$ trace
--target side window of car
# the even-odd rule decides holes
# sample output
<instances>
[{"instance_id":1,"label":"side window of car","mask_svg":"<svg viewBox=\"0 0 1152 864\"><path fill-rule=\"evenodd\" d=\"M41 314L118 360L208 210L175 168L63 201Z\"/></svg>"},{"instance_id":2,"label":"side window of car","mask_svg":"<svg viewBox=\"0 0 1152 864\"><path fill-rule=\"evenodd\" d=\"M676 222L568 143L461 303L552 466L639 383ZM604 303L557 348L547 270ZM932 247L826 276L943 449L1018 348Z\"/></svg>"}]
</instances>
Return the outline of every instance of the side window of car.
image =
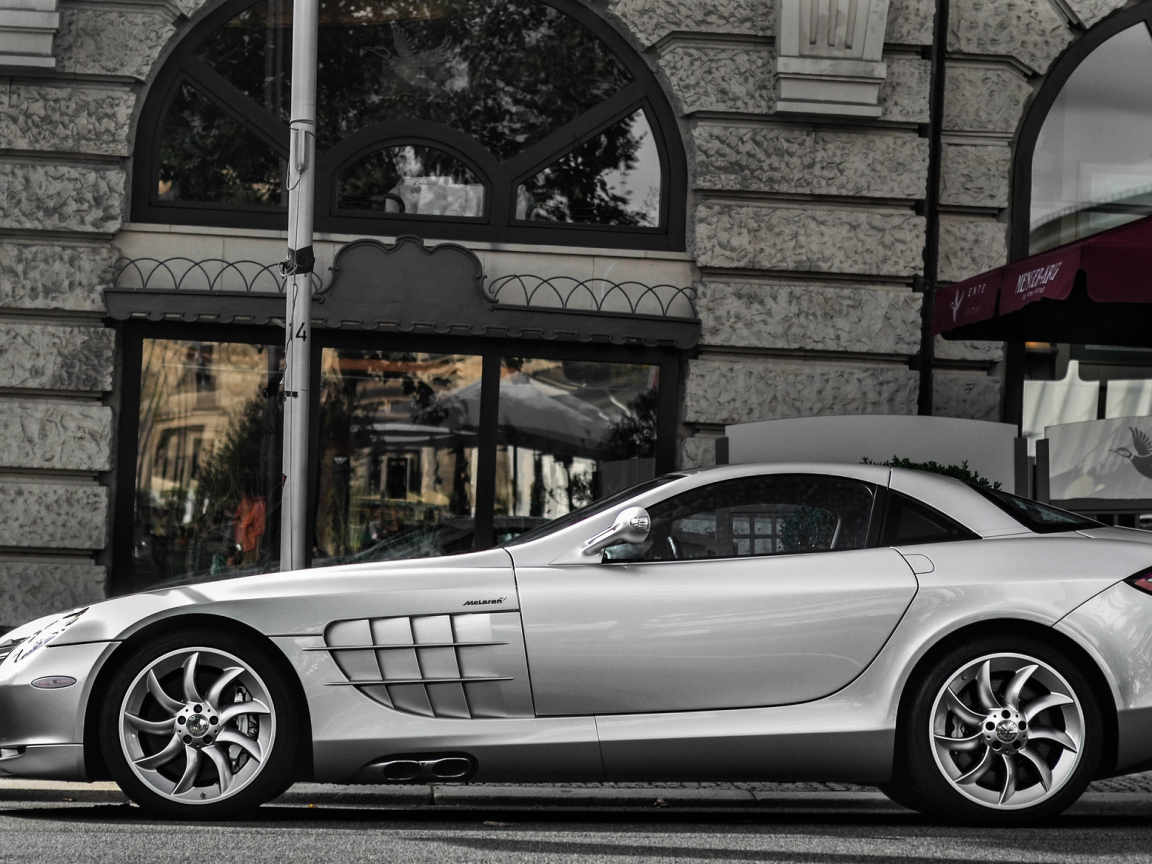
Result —
<instances>
[{"instance_id":1,"label":"side window of car","mask_svg":"<svg viewBox=\"0 0 1152 864\"><path fill-rule=\"evenodd\" d=\"M880 545L889 546L904 546L974 539L980 539L978 535L941 513L898 492L889 491Z\"/></svg>"},{"instance_id":2,"label":"side window of car","mask_svg":"<svg viewBox=\"0 0 1152 864\"><path fill-rule=\"evenodd\" d=\"M873 486L859 481L820 475L764 475L723 481L677 495L648 508L653 525L644 544L612 546L604 553L607 561L699 560L858 549L867 546L868 529L875 493Z\"/></svg>"}]
</instances>

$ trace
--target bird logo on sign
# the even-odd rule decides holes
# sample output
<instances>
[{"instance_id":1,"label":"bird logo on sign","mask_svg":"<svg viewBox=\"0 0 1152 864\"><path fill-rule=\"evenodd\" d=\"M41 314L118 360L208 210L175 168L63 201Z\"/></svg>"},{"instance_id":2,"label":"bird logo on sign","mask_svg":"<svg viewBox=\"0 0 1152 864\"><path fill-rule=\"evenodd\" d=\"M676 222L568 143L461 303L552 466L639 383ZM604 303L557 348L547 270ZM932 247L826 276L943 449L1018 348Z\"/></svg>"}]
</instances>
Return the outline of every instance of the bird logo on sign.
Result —
<instances>
[{"instance_id":1,"label":"bird logo on sign","mask_svg":"<svg viewBox=\"0 0 1152 864\"><path fill-rule=\"evenodd\" d=\"M453 58L453 46L448 36L435 48L419 51L413 38L398 25L392 24L394 51L382 47L374 47L367 50L384 58L395 74L404 81L412 86L435 91L443 89L444 85L438 78L446 72Z\"/></svg>"},{"instance_id":2,"label":"bird logo on sign","mask_svg":"<svg viewBox=\"0 0 1152 864\"><path fill-rule=\"evenodd\" d=\"M1109 451L1129 460L1135 469L1145 477L1152 478L1152 440L1147 433L1134 427L1128 427L1133 439L1132 450L1125 447L1120 447Z\"/></svg>"},{"instance_id":3,"label":"bird logo on sign","mask_svg":"<svg viewBox=\"0 0 1152 864\"><path fill-rule=\"evenodd\" d=\"M951 303L954 324L956 322L958 314L963 302L962 292L957 291Z\"/></svg>"}]
</instances>

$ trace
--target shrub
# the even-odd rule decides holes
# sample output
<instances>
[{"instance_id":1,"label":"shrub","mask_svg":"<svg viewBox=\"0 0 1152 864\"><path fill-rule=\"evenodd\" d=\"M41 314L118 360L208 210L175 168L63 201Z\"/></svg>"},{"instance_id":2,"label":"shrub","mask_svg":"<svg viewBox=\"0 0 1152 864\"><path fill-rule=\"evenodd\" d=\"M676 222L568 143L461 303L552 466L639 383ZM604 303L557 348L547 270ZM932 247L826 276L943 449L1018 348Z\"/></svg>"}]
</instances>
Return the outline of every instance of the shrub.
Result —
<instances>
[{"instance_id":1,"label":"shrub","mask_svg":"<svg viewBox=\"0 0 1152 864\"><path fill-rule=\"evenodd\" d=\"M862 459L862 464L923 471L951 477L967 482L997 490L1001 488L1001 482L992 482L974 470L969 468L967 459L960 464L942 465L934 461L918 462L894 456L889 460L877 463L867 458Z\"/></svg>"}]
</instances>

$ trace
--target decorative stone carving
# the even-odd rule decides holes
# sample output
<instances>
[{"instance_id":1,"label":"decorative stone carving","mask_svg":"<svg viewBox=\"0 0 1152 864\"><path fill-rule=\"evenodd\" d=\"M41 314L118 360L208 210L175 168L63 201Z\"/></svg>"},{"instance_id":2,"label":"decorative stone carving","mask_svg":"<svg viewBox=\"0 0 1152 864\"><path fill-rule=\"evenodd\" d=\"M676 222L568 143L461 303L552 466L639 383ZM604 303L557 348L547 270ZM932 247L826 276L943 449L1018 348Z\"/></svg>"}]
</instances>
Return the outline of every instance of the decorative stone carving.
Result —
<instances>
[{"instance_id":1,"label":"decorative stone carving","mask_svg":"<svg viewBox=\"0 0 1152 864\"><path fill-rule=\"evenodd\" d=\"M767 49L754 47L738 48L673 45L669 50L661 54L658 64L680 105L680 114L690 114L701 111L717 111L764 114L772 110L774 99L772 57Z\"/></svg>"},{"instance_id":2,"label":"decorative stone carving","mask_svg":"<svg viewBox=\"0 0 1152 864\"><path fill-rule=\"evenodd\" d=\"M89 564L21 561L1 561L0 566L0 631L23 624L44 616L99 602L106 598L106 568Z\"/></svg>"},{"instance_id":3,"label":"decorative stone carving","mask_svg":"<svg viewBox=\"0 0 1152 864\"><path fill-rule=\"evenodd\" d=\"M939 267L938 278L943 283L960 281L1000 266L1007 261L1007 227L999 222L942 219L940 225Z\"/></svg>"},{"instance_id":4,"label":"decorative stone carving","mask_svg":"<svg viewBox=\"0 0 1152 864\"><path fill-rule=\"evenodd\" d=\"M147 77L160 52L175 30L171 22L171 14L162 7L145 8L140 11L69 7L62 12L56 51L59 67L62 71L82 74L130 76L142 80Z\"/></svg>"},{"instance_id":5,"label":"decorative stone carving","mask_svg":"<svg viewBox=\"0 0 1152 864\"><path fill-rule=\"evenodd\" d=\"M936 336L934 343L934 357L941 361L981 362L991 365L1000 362L1004 356L1004 348L1003 343L965 340L953 341L947 340L940 336Z\"/></svg>"},{"instance_id":6,"label":"decorative stone carving","mask_svg":"<svg viewBox=\"0 0 1152 864\"><path fill-rule=\"evenodd\" d=\"M865 288L840 288L808 285L792 286L709 282L700 286L697 305L702 324L702 344L713 346L913 355L919 351L922 296L916 293Z\"/></svg>"},{"instance_id":7,"label":"decorative stone carving","mask_svg":"<svg viewBox=\"0 0 1152 864\"><path fill-rule=\"evenodd\" d=\"M702 467L709 467L715 465L715 438L703 437L691 437L683 440L681 448L679 469L684 470L689 470Z\"/></svg>"},{"instance_id":8,"label":"decorative stone carving","mask_svg":"<svg viewBox=\"0 0 1152 864\"><path fill-rule=\"evenodd\" d=\"M0 399L0 466L7 468L52 469L96 472L109 470L111 454L112 412L110 408L94 404L73 404L53 402L35 402Z\"/></svg>"},{"instance_id":9,"label":"decorative stone carving","mask_svg":"<svg viewBox=\"0 0 1152 864\"><path fill-rule=\"evenodd\" d=\"M964 375L935 372L933 386L933 414L938 416L977 420L1000 421L1001 378L984 375Z\"/></svg>"},{"instance_id":10,"label":"decorative stone carving","mask_svg":"<svg viewBox=\"0 0 1152 864\"><path fill-rule=\"evenodd\" d=\"M125 173L118 167L82 167L57 164L0 163L0 228L114 233L121 228L125 199Z\"/></svg>"},{"instance_id":11,"label":"decorative stone carving","mask_svg":"<svg viewBox=\"0 0 1152 864\"><path fill-rule=\"evenodd\" d=\"M106 546L109 502L108 489L95 485L59 484L0 481L0 547L98 550Z\"/></svg>"},{"instance_id":12,"label":"decorative stone carving","mask_svg":"<svg viewBox=\"0 0 1152 864\"><path fill-rule=\"evenodd\" d=\"M997 145L989 146L944 144L942 154L941 203L948 205L999 208L1006 207L1008 202L1012 152L1008 146Z\"/></svg>"},{"instance_id":13,"label":"decorative stone carving","mask_svg":"<svg viewBox=\"0 0 1152 864\"><path fill-rule=\"evenodd\" d=\"M775 70L779 85L778 112L879 117L882 112L878 99L880 86L887 73L887 67L881 59L888 13L888 0L777 0L777 57Z\"/></svg>"},{"instance_id":14,"label":"decorative stone carving","mask_svg":"<svg viewBox=\"0 0 1152 864\"><path fill-rule=\"evenodd\" d=\"M965 66L948 63L945 83L944 132L972 132L999 133L1008 136L1014 134L1022 116L1025 104L1032 93L1032 88L1019 72L1005 66Z\"/></svg>"},{"instance_id":15,"label":"decorative stone carving","mask_svg":"<svg viewBox=\"0 0 1152 864\"><path fill-rule=\"evenodd\" d=\"M822 272L899 276L910 276L922 272L925 219L911 214L716 204L703 204L696 211L696 256L698 265L705 267Z\"/></svg>"},{"instance_id":16,"label":"decorative stone carving","mask_svg":"<svg viewBox=\"0 0 1152 864\"><path fill-rule=\"evenodd\" d=\"M772 0L613 0L608 10L618 18L641 46L649 47L674 32L769 36L773 33L774 17Z\"/></svg>"},{"instance_id":17,"label":"decorative stone carving","mask_svg":"<svg viewBox=\"0 0 1152 864\"><path fill-rule=\"evenodd\" d=\"M99 327L59 326L0 322L0 387L97 392L112 390L115 331Z\"/></svg>"},{"instance_id":18,"label":"decorative stone carving","mask_svg":"<svg viewBox=\"0 0 1152 864\"><path fill-rule=\"evenodd\" d=\"M918 373L902 367L866 367L830 364L788 364L757 360L735 361L709 358L691 361L686 386L685 421L690 423L727 424L830 414L915 414L917 409Z\"/></svg>"},{"instance_id":19,"label":"decorative stone carving","mask_svg":"<svg viewBox=\"0 0 1152 864\"><path fill-rule=\"evenodd\" d=\"M100 312L104 310L102 291L112 284L112 268L118 253L108 244L97 246L62 246L38 244L23 244L7 241L0 245L0 308Z\"/></svg>"},{"instance_id":20,"label":"decorative stone carving","mask_svg":"<svg viewBox=\"0 0 1152 864\"><path fill-rule=\"evenodd\" d=\"M121 156L131 155L128 136L135 95L129 91L13 84L9 92L7 107L0 116L0 147L25 150L63 151Z\"/></svg>"},{"instance_id":21,"label":"decorative stone carving","mask_svg":"<svg viewBox=\"0 0 1152 864\"><path fill-rule=\"evenodd\" d=\"M948 47L953 52L979 55L998 55L1016 58L1042 75L1052 62L1073 39L1073 33L1050 3L1043 0L951 0Z\"/></svg>"},{"instance_id":22,"label":"decorative stone carving","mask_svg":"<svg viewBox=\"0 0 1152 864\"><path fill-rule=\"evenodd\" d=\"M50 69L54 67L53 40L60 25L60 15L57 11L57 0L0 0L0 66L38 69Z\"/></svg>"},{"instance_id":23,"label":"decorative stone carving","mask_svg":"<svg viewBox=\"0 0 1152 864\"><path fill-rule=\"evenodd\" d=\"M912 134L875 134L828 132L806 129L718 126L698 126L694 132L696 188L702 189L918 199L925 193L928 158L928 141Z\"/></svg>"},{"instance_id":24,"label":"decorative stone carving","mask_svg":"<svg viewBox=\"0 0 1152 864\"><path fill-rule=\"evenodd\" d=\"M932 44L935 12L935 0L890 0L887 29L885 41L893 44L926 46Z\"/></svg>"},{"instance_id":25,"label":"decorative stone carving","mask_svg":"<svg viewBox=\"0 0 1152 864\"><path fill-rule=\"evenodd\" d=\"M1086 28L1090 28L1112 12L1125 6L1127 0L1064 0Z\"/></svg>"}]
</instances>

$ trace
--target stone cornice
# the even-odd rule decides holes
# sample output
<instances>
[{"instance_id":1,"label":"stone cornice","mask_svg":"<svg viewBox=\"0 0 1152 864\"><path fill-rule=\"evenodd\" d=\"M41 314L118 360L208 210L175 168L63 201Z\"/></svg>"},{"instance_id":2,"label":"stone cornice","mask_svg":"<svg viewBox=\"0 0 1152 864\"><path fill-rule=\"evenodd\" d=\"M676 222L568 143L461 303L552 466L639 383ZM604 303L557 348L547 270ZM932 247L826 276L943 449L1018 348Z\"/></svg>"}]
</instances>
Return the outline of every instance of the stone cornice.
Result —
<instances>
[{"instance_id":1,"label":"stone cornice","mask_svg":"<svg viewBox=\"0 0 1152 864\"><path fill-rule=\"evenodd\" d=\"M56 0L0 0L0 67L51 69L55 67L55 59L53 55L53 42L60 23Z\"/></svg>"}]
</instances>

